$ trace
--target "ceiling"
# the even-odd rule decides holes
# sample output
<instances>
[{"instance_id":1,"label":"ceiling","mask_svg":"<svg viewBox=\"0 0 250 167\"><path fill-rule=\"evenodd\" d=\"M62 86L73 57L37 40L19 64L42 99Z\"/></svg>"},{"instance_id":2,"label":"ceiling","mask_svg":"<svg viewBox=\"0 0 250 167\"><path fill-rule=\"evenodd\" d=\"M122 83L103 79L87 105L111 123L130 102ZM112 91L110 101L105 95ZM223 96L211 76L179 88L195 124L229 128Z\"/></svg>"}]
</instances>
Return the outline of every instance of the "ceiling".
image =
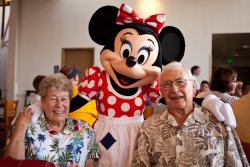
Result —
<instances>
[{"instance_id":1,"label":"ceiling","mask_svg":"<svg viewBox=\"0 0 250 167\"><path fill-rule=\"evenodd\" d=\"M212 39L212 51L213 59L216 58L225 58L229 56L233 56L236 59L249 59L249 63L250 61L250 33L234 33L230 34L213 34Z\"/></svg>"}]
</instances>

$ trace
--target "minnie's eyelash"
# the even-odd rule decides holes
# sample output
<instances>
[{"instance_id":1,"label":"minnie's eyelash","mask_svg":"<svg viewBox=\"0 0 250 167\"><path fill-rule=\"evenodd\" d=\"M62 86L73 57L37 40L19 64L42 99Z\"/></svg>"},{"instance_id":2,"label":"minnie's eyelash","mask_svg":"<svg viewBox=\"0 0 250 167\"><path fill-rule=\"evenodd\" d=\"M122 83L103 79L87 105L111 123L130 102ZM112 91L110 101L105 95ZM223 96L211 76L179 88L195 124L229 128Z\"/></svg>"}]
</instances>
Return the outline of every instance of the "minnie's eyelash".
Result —
<instances>
[{"instance_id":1,"label":"minnie's eyelash","mask_svg":"<svg viewBox=\"0 0 250 167\"><path fill-rule=\"evenodd\" d=\"M149 51L153 51L154 49L155 48L151 45L148 47Z\"/></svg>"},{"instance_id":2,"label":"minnie's eyelash","mask_svg":"<svg viewBox=\"0 0 250 167\"><path fill-rule=\"evenodd\" d=\"M122 43L126 43L127 39L126 41L126 37L122 36L120 39Z\"/></svg>"}]
</instances>

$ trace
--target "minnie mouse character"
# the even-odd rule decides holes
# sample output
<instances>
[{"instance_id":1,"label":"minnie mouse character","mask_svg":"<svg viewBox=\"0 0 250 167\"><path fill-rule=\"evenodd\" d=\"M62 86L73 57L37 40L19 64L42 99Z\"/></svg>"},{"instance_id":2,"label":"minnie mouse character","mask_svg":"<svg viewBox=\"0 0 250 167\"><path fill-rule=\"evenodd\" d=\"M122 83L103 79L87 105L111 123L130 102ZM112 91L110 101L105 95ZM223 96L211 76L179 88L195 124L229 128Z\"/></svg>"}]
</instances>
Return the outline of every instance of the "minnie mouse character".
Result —
<instances>
[{"instance_id":1,"label":"minnie mouse character","mask_svg":"<svg viewBox=\"0 0 250 167\"><path fill-rule=\"evenodd\" d=\"M98 118L94 126L95 134L101 150L102 156L99 162L99 166L108 167L126 167L131 165L135 144L140 125L144 119L143 116L146 100L149 99L153 102L157 102L161 98L158 79L159 78L162 66L172 61L180 61L184 55L185 45L184 38L180 30L175 27L169 26L163 27L165 20L165 14L160 14L151 16L146 19L142 19L128 6L123 3L119 9L113 6L104 6L97 10L93 15L89 23L89 33L93 41L104 47L100 55L100 59L104 69L103 71L99 67L92 65L85 72L83 81L79 84L79 94L71 100L70 111L74 111L92 100L96 100L98 114Z\"/></svg>"},{"instance_id":2,"label":"minnie mouse character","mask_svg":"<svg viewBox=\"0 0 250 167\"><path fill-rule=\"evenodd\" d=\"M184 38L180 30L174 27L163 27L165 20L165 14L154 15L145 20L138 17L137 14L128 6L123 3L119 9L113 6L104 6L97 10L92 17L89 24L89 33L93 41L105 47L101 52L101 62L105 70L101 70L98 66L90 66L85 72L84 80L79 84L79 95L71 100L71 111L74 111L91 100L96 100L98 113L98 119L94 126L95 134L102 153L102 157L99 161L99 166L113 166L115 167L130 166L134 150L135 143L139 128L143 120L143 114L146 100L149 99L154 102L160 99L158 79L162 66L172 61L180 61L183 57L185 45Z\"/></svg>"}]
</instances>

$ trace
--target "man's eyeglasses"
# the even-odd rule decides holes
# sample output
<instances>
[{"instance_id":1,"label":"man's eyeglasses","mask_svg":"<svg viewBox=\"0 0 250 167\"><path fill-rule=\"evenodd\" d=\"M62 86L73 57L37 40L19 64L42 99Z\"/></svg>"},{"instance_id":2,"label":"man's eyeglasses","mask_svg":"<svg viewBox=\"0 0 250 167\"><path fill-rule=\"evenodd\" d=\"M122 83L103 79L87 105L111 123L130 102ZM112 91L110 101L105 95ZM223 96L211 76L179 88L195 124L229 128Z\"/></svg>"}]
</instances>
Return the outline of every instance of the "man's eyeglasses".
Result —
<instances>
[{"instance_id":1,"label":"man's eyeglasses","mask_svg":"<svg viewBox=\"0 0 250 167\"><path fill-rule=\"evenodd\" d=\"M181 88L185 87L187 83L187 81L194 81L191 79L176 79L178 80L170 81L165 81L161 82L161 85L160 85L163 90L170 90L172 86L172 84L175 84L176 87Z\"/></svg>"}]
</instances>

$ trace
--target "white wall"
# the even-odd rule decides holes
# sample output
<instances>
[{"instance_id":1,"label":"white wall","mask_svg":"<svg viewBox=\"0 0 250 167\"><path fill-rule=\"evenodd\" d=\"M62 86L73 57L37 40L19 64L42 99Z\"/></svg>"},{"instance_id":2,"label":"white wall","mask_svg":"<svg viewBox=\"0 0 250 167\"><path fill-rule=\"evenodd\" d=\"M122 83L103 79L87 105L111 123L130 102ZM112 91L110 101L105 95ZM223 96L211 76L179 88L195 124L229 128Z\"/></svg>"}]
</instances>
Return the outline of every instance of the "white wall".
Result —
<instances>
[{"instance_id":1,"label":"white wall","mask_svg":"<svg viewBox=\"0 0 250 167\"><path fill-rule=\"evenodd\" d=\"M16 9L17 15L15 22L17 25L16 41L11 40L11 44L16 45L10 53L16 56L10 55L10 57L15 57L19 61L10 60L16 64L16 69L7 71L15 74L12 78L8 78L9 82L8 89L14 90L13 94L8 92L8 96L12 98L23 98L26 89L32 89L32 80L38 74L43 74L47 75L53 72L53 65L61 65L61 49L65 47L69 48L90 47L95 47L95 64L100 65L99 60L99 53L102 47L95 44L90 38L88 32L88 22L93 13L100 7L106 5L113 5L119 7L123 0L55 0L23 0L18 2ZM184 58L181 62L185 64L189 68L194 65L201 65L202 72L199 80L209 79L211 68L211 45L213 33L229 33L250 32L250 12L249 8L250 4L250 0L202 0L156 0L152 1L146 0L126 0L126 3L134 8L139 16L147 16L147 13L151 14L158 13L167 13L167 19L165 25L177 26L183 32L186 42L186 49ZM145 7L142 4L155 2L160 4L148 4L154 6L146 9L146 13L142 13ZM10 82L11 79L15 79L13 83Z\"/></svg>"}]
</instances>

